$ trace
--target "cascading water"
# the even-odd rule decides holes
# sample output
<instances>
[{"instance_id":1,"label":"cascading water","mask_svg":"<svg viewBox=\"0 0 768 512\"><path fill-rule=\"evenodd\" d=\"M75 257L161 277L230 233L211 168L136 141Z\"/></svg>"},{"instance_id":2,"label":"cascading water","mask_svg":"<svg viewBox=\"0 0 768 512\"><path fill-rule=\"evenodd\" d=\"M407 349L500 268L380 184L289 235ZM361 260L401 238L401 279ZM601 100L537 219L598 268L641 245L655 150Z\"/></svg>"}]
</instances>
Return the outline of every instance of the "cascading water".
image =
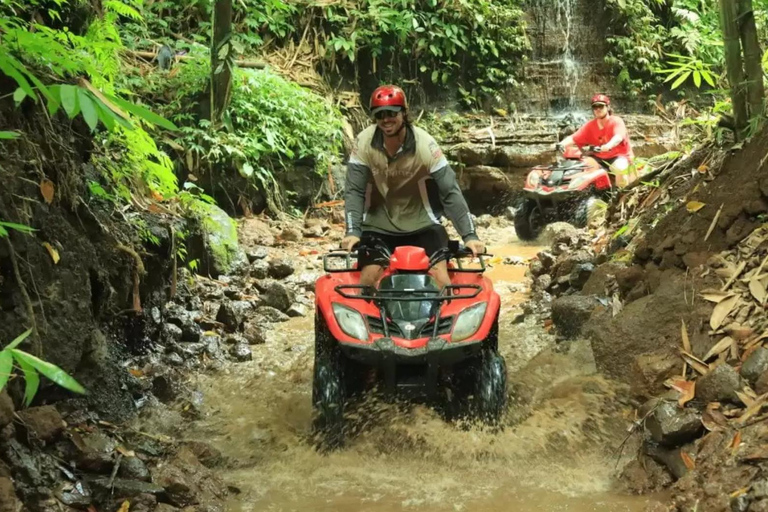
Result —
<instances>
[{"instance_id":1,"label":"cascading water","mask_svg":"<svg viewBox=\"0 0 768 512\"><path fill-rule=\"evenodd\" d=\"M569 92L568 102L568 106L572 108L575 103L576 93L582 72L582 68L581 64L575 57L573 51L572 38L572 34L575 0L557 0L557 22L563 33L564 39L564 43L562 51L561 64Z\"/></svg>"}]
</instances>

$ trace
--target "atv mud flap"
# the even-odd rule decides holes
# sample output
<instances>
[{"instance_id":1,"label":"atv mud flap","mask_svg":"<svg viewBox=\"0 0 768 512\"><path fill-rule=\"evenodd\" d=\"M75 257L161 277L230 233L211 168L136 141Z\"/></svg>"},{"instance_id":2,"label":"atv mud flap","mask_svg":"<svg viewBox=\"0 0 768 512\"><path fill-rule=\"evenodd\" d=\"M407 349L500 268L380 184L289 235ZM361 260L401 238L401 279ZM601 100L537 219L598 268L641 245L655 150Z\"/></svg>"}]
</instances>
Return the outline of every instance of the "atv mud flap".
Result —
<instances>
[{"instance_id":1,"label":"atv mud flap","mask_svg":"<svg viewBox=\"0 0 768 512\"><path fill-rule=\"evenodd\" d=\"M479 353L482 347L482 341L459 342L451 343L441 338L431 338L425 347L411 349L398 346L391 338L381 337L371 344L363 345L340 343L342 350L346 356L367 365L376 367L382 373L385 391L390 394L394 394L406 387L415 387L413 382L404 383L398 376L399 371L418 366L425 367L425 371L418 383L424 394L430 398L436 396L438 379L441 369L446 369Z\"/></svg>"}]
</instances>

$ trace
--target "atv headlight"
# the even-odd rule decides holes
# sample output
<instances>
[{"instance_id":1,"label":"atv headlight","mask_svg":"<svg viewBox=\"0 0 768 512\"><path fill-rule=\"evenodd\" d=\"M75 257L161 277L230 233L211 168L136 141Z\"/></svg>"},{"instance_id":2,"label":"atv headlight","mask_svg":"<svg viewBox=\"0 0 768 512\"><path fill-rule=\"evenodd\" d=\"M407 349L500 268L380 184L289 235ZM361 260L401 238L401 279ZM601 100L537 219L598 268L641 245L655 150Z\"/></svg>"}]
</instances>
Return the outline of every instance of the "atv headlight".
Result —
<instances>
[{"instance_id":1,"label":"atv headlight","mask_svg":"<svg viewBox=\"0 0 768 512\"><path fill-rule=\"evenodd\" d=\"M362 341L368 341L368 330L365 322L361 314L351 308L338 303L332 303L334 315L340 326L343 332L352 337Z\"/></svg>"},{"instance_id":2,"label":"atv headlight","mask_svg":"<svg viewBox=\"0 0 768 512\"><path fill-rule=\"evenodd\" d=\"M461 341L466 339L473 335L478 329L484 317L487 307L487 303L483 302L464 309L460 314L456 321L452 337L452 341Z\"/></svg>"},{"instance_id":3,"label":"atv headlight","mask_svg":"<svg viewBox=\"0 0 768 512\"><path fill-rule=\"evenodd\" d=\"M527 181L529 186L533 187L537 187L541 181L541 177L539 173L535 172L531 172L528 176L528 177Z\"/></svg>"}]
</instances>

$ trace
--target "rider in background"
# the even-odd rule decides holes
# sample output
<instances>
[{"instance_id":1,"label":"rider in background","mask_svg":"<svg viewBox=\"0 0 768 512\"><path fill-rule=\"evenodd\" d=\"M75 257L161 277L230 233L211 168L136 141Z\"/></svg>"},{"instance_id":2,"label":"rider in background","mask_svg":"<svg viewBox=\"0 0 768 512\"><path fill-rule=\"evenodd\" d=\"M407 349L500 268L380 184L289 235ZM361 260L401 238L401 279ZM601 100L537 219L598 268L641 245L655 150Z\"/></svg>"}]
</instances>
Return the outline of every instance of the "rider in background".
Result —
<instances>
[{"instance_id":1,"label":"rider in background","mask_svg":"<svg viewBox=\"0 0 768 512\"><path fill-rule=\"evenodd\" d=\"M598 94L592 97L592 109L594 117L573 134L563 139L558 145L558 149L563 149L574 144L580 147L591 146L596 146L593 156L614 175L617 188L623 188L636 180L637 176L633 163L634 157L624 121L619 116L613 115L609 96L602 94Z\"/></svg>"},{"instance_id":2,"label":"rider in background","mask_svg":"<svg viewBox=\"0 0 768 512\"><path fill-rule=\"evenodd\" d=\"M351 251L358 242L368 248L357 256L361 271L360 284L373 285L379 280L389 259L371 247L374 240L385 245L391 253L396 246L410 245L422 247L430 257L448 246L448 235L440 220L443 213L450 219L466 245L475 255L484 252L485 244L478 239L472 218L453 171L436 141L425 131L412 125L408 118L408 106L404 91L396 86L388 85L377 88L372 94L369 105L375 124L362 131L358 136L349 160L345 189L345 207L346 235L341 244L342 249ZM431 273L440 287L451 284L445 259L433 266Z\"/></svg>"}]
</instances>

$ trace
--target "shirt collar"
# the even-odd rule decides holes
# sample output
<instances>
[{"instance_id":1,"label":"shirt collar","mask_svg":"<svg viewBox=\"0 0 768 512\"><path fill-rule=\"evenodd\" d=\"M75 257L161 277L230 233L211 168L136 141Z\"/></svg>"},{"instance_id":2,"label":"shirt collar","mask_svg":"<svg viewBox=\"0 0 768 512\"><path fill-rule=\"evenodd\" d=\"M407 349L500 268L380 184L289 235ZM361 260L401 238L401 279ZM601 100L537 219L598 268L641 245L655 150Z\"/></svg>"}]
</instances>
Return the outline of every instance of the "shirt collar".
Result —
<instances>
[{"instance_id":1,"label":"shirt collar","mask_svg":"<svg viewBox=\"0 0 768 512\"><path fill-rule=\"evenodd\" d=\"M406 134L405 141L399 149L396 156L402 153L415 152L416 144L414 131L410 125L405 125ZM386 155L386 150L384 146L384 137L382 131L377 127L374 133L374 135L371 141L371 147L385 153Z\"/></svg>"}]
</instances>

